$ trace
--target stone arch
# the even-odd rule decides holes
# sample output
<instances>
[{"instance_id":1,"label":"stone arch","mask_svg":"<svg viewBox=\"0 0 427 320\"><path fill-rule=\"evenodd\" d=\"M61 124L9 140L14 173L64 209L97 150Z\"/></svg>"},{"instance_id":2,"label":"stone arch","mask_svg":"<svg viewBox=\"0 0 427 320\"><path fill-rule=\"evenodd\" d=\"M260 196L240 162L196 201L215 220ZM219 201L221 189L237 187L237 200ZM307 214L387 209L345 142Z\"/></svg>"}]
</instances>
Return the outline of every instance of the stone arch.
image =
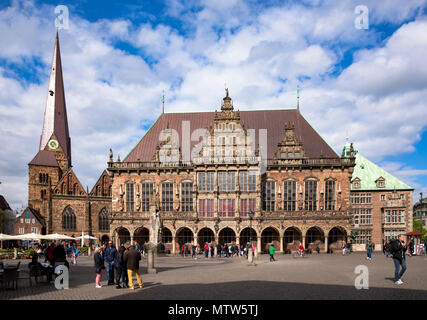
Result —
<instances>
[{"instance_id":1,"label":"stone arch","mask_svg":"<svg viewBox=\"0 0 427 320\"><path fill-rule=\"evenodd\" d=\"M284 239L283 250L285 253L287 250L294 251L298 248L302 241L302 232L299 228L294 226L289 226L291 227L286 228L283 235Z\"/></svg>"},{"instance_id":2,"label":"stone arch","mask_svg":"<svg viewBox=\"0 0 427 320\"><path fill-rule=\"evenodd\" d=\"M141 247L145 244L149 242L149 230L145 227L138 227L134 232L134 239L133 237L134 242L137 242L139 247Z\"/></svg>"},{"instance_id":3,"label":"stone arch","mask_svg":"<svg viewBox=\"0 0 427 320\"><path fill-rule=\"evenodd\" d=\"M305 248L314 251L317 246L319 246L320 250L324 250L325 236L324 232L321 228L317 226L312 226L314 227L311 227L306 231Z\"/></svg>"},{"instance_id":4,"label":"stone arch","mask_svg":"<svg viewBox=\"0 0 427 320\"><path fill-rule=\"evenodd\" d=\"M121 226L121 227L116 228L115 232L117 235L117 245L119 246L124 244L128 242L130 243L130 233L128 229L124 227Z\"/></svg>"},{"instance_id":5,"label":"stone arch","mask_svg":"<svg viewBox=\"0 0 427 320\"><path fill-rule=\"evenodd\" d=\"M215 234L213 230L208 227L203 227L203 228L199 230L197 234L198 242L199 245L202 249L206 242L209 244L210 244L215 241Z\"/></svg>"},{"instance_id":6,"label":"stone arch","mask_svg":"<svg viewBox=\"0 0 427 320\"><path fill-rule=\"evenodd\" d=\"M76 215L72 207L71 206L67 206L64 210L62 214L62 229L65 231L75 231L76 229Z\"/></svg>"},{"instance_id":7,"label":"stone arch","mask_svg":"<svg viewBox=\"0 0 427 320\"><path fill-rule=\"evenodd\" d=\"M194 239L194 235L192 230L190 228L186 227L182 227L178 229L176 233L176 240L177 252L181 252L180 251L181 246L186 244L191 245Z\"/></svg>"},{"instance_id":8,"label":"stone arch","mask_svg":"<svg viewBox=\"0 0 427 320\"><path fill-rule=\"evenodd\" d=\"M236 243L236 233L232 228L228 227L225 227L221 229L218 234L218 243L222 245L226 244L235 243Z\"/></svg>"},{"instance_id":9,"label":"stone arch","mask_svg":"<svg viewBox=\"0 0 427 320\"><path fill-rule=\"evenodd\" d=\"M257 240L257 236L258 234L254 228L251 228L247 227L243 229L242 229L240 233L240 244L244 246L246 246L249 241L250 243L250 236L252 239L252 243L256 248Z\"/></svg>"},{"instance_id":10,"label":"stone arch","mask_svg":"<svg viewBox=\"0 0 427 320\"><path fill-rule=\"evenodd\" d=\"M272 243L275 248L277 251L280 247L280 234L276 227L270 226L267 227L262 230L261 235L261 250L264 252L269 252L269 248Z\"/></svg>"},{"instance_id":11,"label":"stone arch","mask_svg":"<svg viewBox=\"0 0 427 320\"><path fill-rule=\"evenodd\" d=\"M346 229L340 226L334 226L328 233L328 249L331 248L332 250L341 249L345 244L347 240L347 234L348 236Z\"/></svg>"}]
</instances>

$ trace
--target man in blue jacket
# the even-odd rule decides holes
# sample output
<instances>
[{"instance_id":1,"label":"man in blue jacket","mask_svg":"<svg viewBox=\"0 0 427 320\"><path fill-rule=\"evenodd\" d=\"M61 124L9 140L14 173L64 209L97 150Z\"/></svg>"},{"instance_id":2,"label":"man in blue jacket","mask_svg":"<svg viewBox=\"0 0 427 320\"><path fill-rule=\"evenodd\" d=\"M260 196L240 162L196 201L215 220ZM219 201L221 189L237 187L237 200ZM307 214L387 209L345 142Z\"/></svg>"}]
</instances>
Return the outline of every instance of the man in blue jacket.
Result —
<instances>
[{"instance_id":1,"label":"man in blue jacket","mask_svg":"<svg viewBox=\"0 0 427 320\"><path fill-rule=\"evenodd\" d=\"M111 240L108 242L108 246L105 250L104 257L107 267L108 277L108 285L114 285L114 264L113 266L114 259L116 255L117 249L113 246L113 242Z\"/></svg>"}]
</instances>

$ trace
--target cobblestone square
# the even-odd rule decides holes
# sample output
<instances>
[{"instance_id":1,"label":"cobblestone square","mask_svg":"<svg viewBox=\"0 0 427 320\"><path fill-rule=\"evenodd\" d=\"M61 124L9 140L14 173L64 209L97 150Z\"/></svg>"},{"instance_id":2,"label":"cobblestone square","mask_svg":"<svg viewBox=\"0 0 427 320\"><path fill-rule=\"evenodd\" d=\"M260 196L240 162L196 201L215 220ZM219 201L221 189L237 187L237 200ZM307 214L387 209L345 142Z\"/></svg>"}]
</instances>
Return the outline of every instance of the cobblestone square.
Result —
<instances>
[{"instance_id":1,"label":"cobblestone square","mask_svg":"<svg viewBox=\"0 0 427 320\"><path fill-rule=\"evenodd\" d=\"M35 283L30 287L28 281L20 279L17 290L0 290L0 299L57 300L81 299L86 300L123 299L154 300L231 300L276 300L299 299L427 299L427 277L426 273L427 257L407 257L407 270L402 279L405 284L398 286L393 283L394 271L393 261L380 253L375 253L371 262L361 253L354 253L348 257L337 254L314 254L304 258L294 258L290 255L276 255L276 262L269 262L269 255L261 255L254 266L248 266L245 258L238 257L228 258L199 258L195 260L190 257L155 257L155 264L158 274L146 274L146 257L140 262L140 272L144 283L143 288L134 290L124 289L117 289L113 286L107 286L107 277L105 271L102 277L102 288L95 289L95 275L92 257L79 257L78 264L70 266L70 275L69 290L56 290L54 284ZM369 271L369 289L357 290L354 285L357 275L354 268L359 265L366 265ZM26 271L27 260L21 260L21 270ZM16 265L17 261L7 261L8 263Z\"/></svg>"}]
</instances>

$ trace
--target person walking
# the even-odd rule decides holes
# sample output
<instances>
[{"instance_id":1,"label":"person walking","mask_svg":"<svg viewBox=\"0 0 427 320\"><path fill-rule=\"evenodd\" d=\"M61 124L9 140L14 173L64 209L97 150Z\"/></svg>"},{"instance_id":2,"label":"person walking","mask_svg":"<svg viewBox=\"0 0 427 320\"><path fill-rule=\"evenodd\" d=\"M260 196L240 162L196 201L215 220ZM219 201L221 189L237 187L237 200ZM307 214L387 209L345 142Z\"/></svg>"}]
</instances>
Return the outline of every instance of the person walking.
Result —
<instances>
[{"instance_id":1,"label":"person walking","mask_svg":"<svg viewBox=\"0 0 427 320\"><path fill-rule=\"evenodd\" d=\"M104 257L107 267L108 277L108 285L114 285L114 264L113 266L114 258L115 256L117 251L115 247L114 248L113 243L111 240L108 242L108 246L105 250Z\"/></svg>"},{"instance_id":2,"label":"person walking","mask_svg":"<svg viewBox=\"0 0 427 320\"><path fill-rule=\"evenodd\" d=\"M192 257L193 259L197 259L196 252L196 246L194 243L192 246Z\"/></svg>"},{"instance_id":3,"label":"person walking","mask_svg":"<svg viewBox=\"0 0 427 320\"><path fill-rule=\"evenodd\" d=\"M414 242L412 238L409 243L409 254L410 256L414 255Z\"/></svg>"},{"instance_id":4,"label":"person walking","mask_svg":"<svg viewBox=\"0 0 427 320\"><path fill-rule=\"evenodd\" d=\"M404 236L403 234L399 234L398 239L394 239L391 243L391 252L393 260L395 267L395 284L400 285L404 283L401 279L407 268L406 266L405 253L407 249L407 247L404 241L403 242Z\"/></svg>"},{"instance_id":5,"label":"person walking","mask_svg":"<svg viewBox=\"0 0 427 320\"><path fill-rule=\"evenodd\" d=\"M118 289L123 288L120 286L120 282L123 272L127 272L127 270L123 270L123 259L125 250L124 246L120 246L119 250L117 251L116 252L113 263L115 270L116 289Z\"/></svg>"},{"instance_id":6,"label":"person walking","mask_svg":"<svg viewBox=\"0 0 427 320\"><path fill-rule=\"evenodd\" d=\"M204 251L205 255L205 258L208 258L209 256L209 246L207 242L206 242L204 246L204 249L205 253Z\"/></svg>"},{"instance_id":7,"label":"person walking","mask_svg":"<svg viewBox=\"0 0 427 320\"><path fill-rule=\"evenodd\" d=\"M143 288L143 283L141 279L141 277L139 273L139 261L141 260L141 256L140 252L135 250L135 246L131 245L129 248L128 252L124 254L124 260L127 264L127 270L129 281L129 288L133 290L134 288L133 277L133 273L135 273L139 287L139 288Z\"/></svg>"},{"instance_id":8,"label":"person walking","mask_svg":"<svg viewBox=\"0 0 427 320\"><path fill-rule=\"evenodd\" d=\"M370 241L372 240L368 240L366 244L367 260L371 260L372 258L372 253L374 248L374 244Z\"/></svg>"},{"instance_id":9,"label":"person walking","mask_svg":"<svg viewBox=\"0 0 427 320\"><path fill-rule=\"evenodd\" d=\"M101 254L102 249L100 248L102 247L98 247L94 255L94 259L96 276L96 288L100 288L102 287L100 283L101 278L102 274L102 269L105 269L104 262L104 260Z\"/></svg>"},{"instance_id":10,"label":"person walking","mask_svg":"<svg viewBox=\"0 0 427 320\"><path fill-rule=\"evenodd\" d=\"M270 262L275 261L274 255L275 253L275 248L273 244L271 244L269 249L270 257Z\"/></svg>"},{"instance_id":11,"label":"person walking","mask_svg":"<svg viewBox=\"0 0 427 320\"><path fill-rule=\"evenodd\" d=\"M69 264L66 258L65 246L65 242L62 242L62 244L59 244L54 248L53 253L53 266L55 269L55 263L58 262L64 262L64 264L69 270Z\"/></svg>"}]
</instances>

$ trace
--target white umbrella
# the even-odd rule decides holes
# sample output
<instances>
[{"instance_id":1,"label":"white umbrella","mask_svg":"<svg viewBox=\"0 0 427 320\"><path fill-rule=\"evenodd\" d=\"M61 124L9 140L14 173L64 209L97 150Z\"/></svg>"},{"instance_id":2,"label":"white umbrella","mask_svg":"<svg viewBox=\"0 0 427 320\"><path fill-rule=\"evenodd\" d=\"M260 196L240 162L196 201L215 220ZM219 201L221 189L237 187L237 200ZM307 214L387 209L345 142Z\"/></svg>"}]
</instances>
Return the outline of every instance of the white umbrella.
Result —
<instances>
[{"instance_id":1,"label":"white umbrella","mask_svg":"<svg viewBox=\"0 0 427 320\"><path fill-rule=\"evenodd\" d=\"M89 235L85 235L83 236L78 237L75 239L84 239L95 240L98 238Z\"/></svg>"},{"instance_id":2,"label":"white umbrella","mask_svg":"<svg viewBox=\"0 0 427 320\"><path fill-rule=\"evenodd\" d=\"M46 236L34 233L27 233L29 234L25 234L13 236L13 240L38 240L45 239Z\"/></svg>"},{"instance_id":3,"label":"white umbrella","mask_svg":"<svg viewBox=\"0 0 427 320\"><path fill-rule=\"evenodd\" d=\"M6 240L15 240L17 239L16 236L4 234L2 233L0 233L0 239L1 241Z\"/></svg>"},{"instance_id":4,"label":"white umbrella","mask_svg":"<svg viewBox=\"0 0 427 320\"><path fill-rule=\"evenodd\" d=\"M51 234L44 236L43 240L44 239L49 240L76 240L76 239L70 236L68 236L63 234L59 234L55 233L56 234Z\"/></svg>"}]
</instances>

